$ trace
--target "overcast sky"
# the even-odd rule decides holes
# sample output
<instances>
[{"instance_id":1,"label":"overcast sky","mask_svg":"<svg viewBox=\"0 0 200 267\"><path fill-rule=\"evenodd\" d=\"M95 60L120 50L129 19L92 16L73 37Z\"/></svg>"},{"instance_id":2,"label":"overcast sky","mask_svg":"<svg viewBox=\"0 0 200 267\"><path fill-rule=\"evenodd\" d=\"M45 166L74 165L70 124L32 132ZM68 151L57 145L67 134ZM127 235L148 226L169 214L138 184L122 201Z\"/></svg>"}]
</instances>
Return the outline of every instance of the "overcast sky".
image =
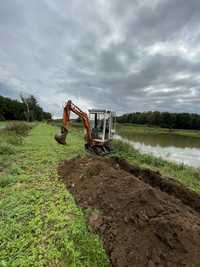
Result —
<instances>
[{"instance_id":1,"label":"overcast sky","mask_svg":"<svg viewBox=\"0 0 200 267\"><path fill-rule=\"evenodd\" d=\"M1 0L0 5L0 95L18 98L20 93L36 95L44 109L56 116L62 115L62 105L65 100L71 99L83 109L94 107L103 108L110 108L120 113L125 112L156 110L163 111L190 112L200 113L200 0L89 0Z\"/></svg>"}]
</instances>

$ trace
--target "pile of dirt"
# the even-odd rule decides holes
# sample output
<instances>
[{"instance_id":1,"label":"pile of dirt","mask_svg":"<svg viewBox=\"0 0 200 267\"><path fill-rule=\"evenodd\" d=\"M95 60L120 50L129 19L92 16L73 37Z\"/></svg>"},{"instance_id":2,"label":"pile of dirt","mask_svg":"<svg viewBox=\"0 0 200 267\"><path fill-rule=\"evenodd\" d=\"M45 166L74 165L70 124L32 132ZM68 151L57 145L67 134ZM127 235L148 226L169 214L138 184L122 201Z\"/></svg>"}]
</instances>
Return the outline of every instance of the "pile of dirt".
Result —
<instances>
[{"instance_id":1,"label":"pile of dirt","mask_svg":"<svg viewBox=\"0 0 200 267\"><path fill-rule=\"evenodd\" d=\"M66 183L69 190L73 193L78 204L84 208L92 208L97 211L91 213L88 220L93 231L101 233L105 247L110 258L111 265L115 267L139 267L145 266L149 267L160 266L167 267L180 266L195 267L200 266L200 215L198 211L200 206L200 201L199 196L176 183L163 179L158 173L154 173L150 171L141 171L133 166L123 161L115 160L102 159L95 157L87 157L85 158L77 158L69 161L65 161L59 168L59 173ZM195 204L189 202L194 199ZM154 182L153 176L157 177Z\"/></svg>"}]
</instances>

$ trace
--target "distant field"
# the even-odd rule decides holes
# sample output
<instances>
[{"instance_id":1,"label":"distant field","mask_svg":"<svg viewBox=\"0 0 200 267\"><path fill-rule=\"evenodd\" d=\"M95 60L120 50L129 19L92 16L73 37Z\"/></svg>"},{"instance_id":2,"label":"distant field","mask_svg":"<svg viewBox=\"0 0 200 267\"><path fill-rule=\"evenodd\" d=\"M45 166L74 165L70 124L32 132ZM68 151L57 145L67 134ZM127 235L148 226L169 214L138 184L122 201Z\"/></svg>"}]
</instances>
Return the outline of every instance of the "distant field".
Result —
<instances>
[{"instance_id":1,"label":"distant field","mask_svg":"<svg viewBox=\"0 0 200 267\"><path fill-rule=\"evenodd\" d=\"M118 123L117 126L117 131L120 133L122 133L127 136L132 134L132 132L146 134L150 133L151 134L166 134L170 133L170 134L186 136L196 137L200 138L200 131L198 130L189 130L173 129L169 129L157 127L152 127L144 125L132 124L122 124Z\"/></svg>"}]
</instances>

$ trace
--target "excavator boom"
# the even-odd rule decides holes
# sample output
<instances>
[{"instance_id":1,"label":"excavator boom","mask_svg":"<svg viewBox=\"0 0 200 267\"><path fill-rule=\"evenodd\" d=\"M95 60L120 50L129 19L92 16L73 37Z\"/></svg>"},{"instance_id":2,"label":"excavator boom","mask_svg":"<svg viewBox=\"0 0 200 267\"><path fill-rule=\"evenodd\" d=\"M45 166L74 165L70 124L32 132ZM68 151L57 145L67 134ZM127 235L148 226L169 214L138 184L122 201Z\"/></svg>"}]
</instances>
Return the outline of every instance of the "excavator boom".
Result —
<instances>
[{"instance_id":1,"label":"excavator boom","mask_svg":"<svg viewBox=\"0 0 200 267\"><path fill-rule=\"evenodd\" d=\"M78 107L75 104L74 105L70 99L66 104L64 108L63 117L63 125L61 128L61 133L56 135L55 138L58 143L62 144L66 144L66 138L69 130L70 118L70 112L72 111L82 119L84 127L86 130L87 135L86 136L87 142L90 143L92 142L91 131L89 119L86 113L84 112Z\"/></svg>"}]
</instances>

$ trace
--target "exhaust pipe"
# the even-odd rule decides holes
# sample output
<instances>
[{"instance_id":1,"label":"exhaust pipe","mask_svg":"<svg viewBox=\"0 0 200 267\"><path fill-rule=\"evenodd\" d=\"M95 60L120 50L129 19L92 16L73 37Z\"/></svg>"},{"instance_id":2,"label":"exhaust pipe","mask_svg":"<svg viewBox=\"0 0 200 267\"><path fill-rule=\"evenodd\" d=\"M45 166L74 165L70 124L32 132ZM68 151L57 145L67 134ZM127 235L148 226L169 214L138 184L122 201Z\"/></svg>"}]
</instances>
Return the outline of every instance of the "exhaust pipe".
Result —
<instances>
[{"instance_id":1,"label":"exhaust pipe","mask_svg":"<svg viewBox=\"0 0 200 267\"><path fill-rule=\"evenodd\" d=\"M61 128L61 133L55 135L55 137L54 137L56 141L60 144L65 145L66 143L66 139L68 132L68 130L66 128L62 127Z\"/></svg>"}]
</instances>

